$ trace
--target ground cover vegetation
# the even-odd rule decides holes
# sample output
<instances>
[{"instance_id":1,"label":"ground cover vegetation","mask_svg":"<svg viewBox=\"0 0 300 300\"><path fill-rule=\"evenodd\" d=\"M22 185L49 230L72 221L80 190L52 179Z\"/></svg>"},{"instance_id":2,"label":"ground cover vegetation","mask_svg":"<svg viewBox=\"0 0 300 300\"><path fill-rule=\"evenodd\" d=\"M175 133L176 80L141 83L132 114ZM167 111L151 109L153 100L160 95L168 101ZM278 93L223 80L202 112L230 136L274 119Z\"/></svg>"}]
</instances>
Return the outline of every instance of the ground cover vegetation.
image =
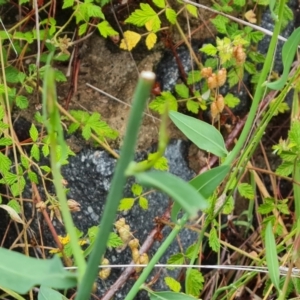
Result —
<instances>
[{"instance_id":1,"label":"ground cover vegetation","mask_svg":"<svg viewBox=\"0 0 300 300\"><path fill-rule=\"evenodd\" d=\"M23 243L22 254L0 247L1 265L0 287L4 297L19 299L60 299L68 297L68 289L77 287L75 299L89 299L96 276L104 280L110 275L110 268L97 269L99 264L110 265L105 256L106 247L130 247L137 280L125 299L133 299L140 289L146 290L152 299L233 299L244 293L264 299L290 299L299 296L299 275L295 270L299 265L300 174L299 169L300 130L298 94L300 69L294 61L300 39L300 30L295 30L285 43L282 50L283 74L272 74L273 58L281 30L293 16L285 1L254 1L248 5L243 0L213 2L214 14L209 20L219 34L212 43L205 44L197 50L206 55L205 61L199 61L178 19L183 15L187 18L199 18L199 5L181 1L175 3L159 0L148 3L137 3L122 22L131 29L114 28L106 18L106 12L112 4L108 1L63 1L61 6L54 1L29 3L25 1L17 3L1 1L1 6L14 5L20 10L22 17L17 23L0 31L1 47L0 118L1 138L0 167L1 177L0 182L7 190L1 194L0 206L18 226ZM154 73L142 72L134 94L125 137L119 154L110 147L109 142L119 134L101 119L100 113L75 110L68 111L57 101L56 86L67 78L56 67L56 62L71 60L71 47L90 35L94 27L103 38L112 38L123 51L134 51L143 35L149 52L159 42L162 32L175 29L190 51L195 63L192 70L175 87L175 93L160 90L148 106L161 115L158 150L144 161L137 163L133 161L139 125L155 80ZM84 139L93 141L117 158L118 162L100 224L83 233L74 227L71 213L81 208L74 200L67 200L67 190L59 170L73 153L65 141L65 132L71 134L78 130ZM144 210L149 208L145 187L157 189L169 194L174 202L168 224L173 228L153 257L139 251L140 245L125 219L115 220L116 211L129 210L137 203ZM209 153L208 163L217 161L218 165L198 175L188 183L167 172L167 162L163 156L168 140L167 127L169 118L197 147ZM293 94L290 123L287 138L279 140L271 149L283 160L276 170L260 170L252 166L251 161L255 151L274 116L290 109L284 100L291 90ZM46 218L57 247L46 253L43 260L30 257L30 245L27 230L30 224L25 217L26 201L21 195L29 183L36 196L30 201ZM170 257L166 269L186 265L184 278L164 277L169 290L156 292L146 281L150 273L173 240L186 225L199 233L199 238L193 244ZM239 104L240 99L231 93L221 94L221 87L226 84L231 87L241 83L246 71L251 77L251 84L248 88L252 101L247 117L232 123L232 133L239 126L241 133L232 149L221 134L223 113ZM13 126L12 112L26 109L35 96L40 103L29 131L30 140L19 142ZM258 22L255 17L265 8L269 8L275 25L268 52L264 55L257 53L256 46L265 34L248 25ZM224 248L229 254L226 263L230 273L211 272L211 278L205 275L201 266L205 259L202 255L205 248L215 252L217 269L222 269ZM221 213L232 217L237 195L248 200L248 208L243 211L245 218L229 219L225 224L221 222ZM223 238L224 230L233 231L237 228L243 229L240 238L251 248L237 247ZM281 197L276 188L280 178L292 183L292 191L288 197ZM133 198L123 198L122 191L127 177L135 177L137 183L132 186ZM65 224L66 236L58 236L51 223L53 217ZM224 15L236 11L249 22L247 26ZM270 174L272 190L267 189L259 176L259 172ZM77 41L71 39L67 33L71 22L77 26ZM195 117L204 111L210 111L211 125ZM56 16L57 11L67 11L68 18L62 22ZM43 202L39 197L36 185L42 185L46 196ZM48 182L55 186L55 196L48 192ZM36 61L27 65L25 61L29 55ZM191 115L182 114L183 106ZM76 267L74 272L63 267ZM43 157L49 158L50 164L44 162Z\"/></svg>"}]
</instances>

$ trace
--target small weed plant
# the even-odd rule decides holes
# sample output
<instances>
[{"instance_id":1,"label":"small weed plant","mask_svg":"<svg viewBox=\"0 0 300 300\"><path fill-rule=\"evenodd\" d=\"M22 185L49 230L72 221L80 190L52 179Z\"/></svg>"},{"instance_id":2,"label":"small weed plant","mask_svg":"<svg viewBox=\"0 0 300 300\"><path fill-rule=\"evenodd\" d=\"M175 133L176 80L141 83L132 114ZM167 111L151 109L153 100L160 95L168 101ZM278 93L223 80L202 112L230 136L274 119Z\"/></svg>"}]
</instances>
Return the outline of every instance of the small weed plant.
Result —
<instances>
[{"instance_id":1,"label":"small weed plant","mask_svg":"<svg viewBox=\"0 0 300 300\"><path fill-rule=\"evenodd\" d=\"M9 296L16 299L25 299L20 295L27 294L33 300L33 287L39 286L38 299L62 299L63 295L57 291L77 287L76 300L89 299L97 276L103 280L109 277L111 269L105 255L106 248L115 248L118 252L130 247L133 264L132 272L136 272L138 278L124 300L134 299L140 289L147 290L150 299L233 299L241 289L255 285L255 291L262 287L261 298L275 297L281 300L300 295L299 278L292 272L294 267L299 267L300 174L299 170L300 128L298 99L300 68L292 66L300 39L300 30L295 30L282 49L283 74L270 76L279 32L291 18L291 11L284 1L254 1L256 5L269 6L275 25L267 56L256 53L256 45L264 36L249 26L241 26L225 15L236 10L243 13L250 23L256 23L256 13L251 9L243 11L245 0L215 1L212 8L223 14L216 14L210 21L221 35L215 42L203 45L199 50L207 58L200 63L194 54L195 67L181 83L176 84L174 94L170 91L162 91L150 104L151 109L161 114L158 149L142 162L134 162L134 153L140 124L155 78L153 72L142 72L134 94L126 133L120 155L110 148L109 141L117 137L118 133L102 120L100 113L75 110L67 111L57 102L56 85L67 80L62 72L52 67L55 62L69 60L71 46L76 45L66 33L72 21L77 24L79 39L96 27L102 37L118 37L118 33L105 18L108 1L77 1L64 0L62 8L69 10L69 16L63 24L58 25L51 2L38 4L35 9L11 28L0 31L0 57L2 74L0 84L0 144L3 149L0 153L0 183L6 187L6 193L0 194L0 207L20 226L24 240L24 255L0 247L1 269L0 288ZM72 134L79 129L85 141L92 139L118 159L105 207L99 226L90 227L85 234L74 227L71 212L81 210L78 202L67 198L68 191L64 184L60 170L74 154L66 144L65 133ZM119 45L122 50L132 51L144 35L147 49L151 50L159 39L161 31L176 27L183 41L188 42L178 21L183 14L198 19L198 6L182 1L171 3L164 0L155 0L150 3L140 3L123 22L137 29L125 31ZM146 198L151 189L159 190L169 195L173 202L168 224L172 229L152 258L144 252L125 218L115 219L117 212L130 210L135 205L146 211L151 205ZM188 111L195 114L209 107L213 119L217 119L225 107L234 108L241 100L231 93L221 94L221 87L225 85L232 87L241 83L247 72L254 86L250 111L234 147L229 151L222 135L214 126L178 112L180 102L184 103ZM167 172L168 166L163 154L168 142L167 127L168 118L200 149L219 159L219 166L206 171L187 182ZM261 141L269 123L276 114L289 109L283 100L292 89L294 94L288 138L280 140L272 149L283 161L274 172L268 171L272 176L273 195L267 190L251 162L254 152ZM34 207L41 212L51 228L53 217L63 223L67 234L62 236L52 233L57 246L51 249L53 259L36 259L29 256L28 230L29 222L25 217L26 204L22 194L29 183L34 193ZM199 238L168 258L164 280L167 290L158 292L146 283L150 273L179 233L185 226L197 232ZM37 112L29 130L29 140L18 141L13 127L12 112L28 108L33 96L41 97L42 111ZM220 269L230 262L241 262L239 273L204 276L202 263L209 248L215 256L216 267ZM245 242L239 248L223 237L224 227L240 238L249 238L250 248L245 248ZM278 177L292 182L292 194L282 198L276 191ZM231 217L238 197L247 199L249 206L236 221ZM123 198L123 188L128 177L134 177L136 182L132 186L132 198ZM26 23L35 12L41 13L47 11L47 17L35 20L35 29L30 30ZM184 279L174 278L167 273L180 265L186 266ZM34 43L38 45L36 63L24 64L24 59L31 54ZM260 230L254 227L253 215L255 210ZM48 182L55 187L55 196L48 191ZM221 213L228 216L227 224L221 223ZM37 186L43 187L44 196L42 201ZM222 249L226 249L228 259L222 260ZM245 231L244 235L235 232L237 226ZM76 272L65 270L64 266L76 268ZM257 275L264 267L267 274ZM25 7L27 0L18 4ZM104 268L98 271L99 262ZM213 286L207 283L214 279ZM46 157L50 164L44 163Z\"/></svg>"}]
</instances>

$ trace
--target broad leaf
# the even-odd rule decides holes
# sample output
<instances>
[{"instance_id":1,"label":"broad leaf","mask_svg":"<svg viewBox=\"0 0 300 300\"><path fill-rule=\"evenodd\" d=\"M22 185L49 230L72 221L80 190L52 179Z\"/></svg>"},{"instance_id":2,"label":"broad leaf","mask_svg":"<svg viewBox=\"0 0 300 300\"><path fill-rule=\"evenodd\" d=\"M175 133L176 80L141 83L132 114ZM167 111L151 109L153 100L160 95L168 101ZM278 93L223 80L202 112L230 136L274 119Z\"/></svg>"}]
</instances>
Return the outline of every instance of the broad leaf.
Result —
<instances>
[{"instance_id":1,"label":"broad leaf","mask_svg":"<svg viewBox=\"0 0 300 300\"><path fill-rule=\"evenodd\" d=\"M211 125L207 123L174 111L170 111L169 115L171 119L178 128L196 145L200 148L217 156L221 157L225 157L228 153L226 149L224 141L222 136L218 130Z\"/></svg>"},{"instance_id":2,"label":"broad leaf","mask_svg":"<svg viewBox=\"0 0 300 300\"><path fill-rule=\"evenodd\" d=\"M58 292L54 290L43 285L40 289L38 295L38 300L68 300L65 296Z\"/></svg>"},{"instance_id":3,"label":"broad leaf","mask_svg":"<svg viewBox=\"0 0 300 300\"><path fill-rule=\"evenodd\" d=\"M189 184L181 179L169 173L157 171L151 171L149 172L145 172L135 175L138 182L143 185L150 187L154 187L164 192L174 199L174 201L178 202L183 209L192 217L196 217L198 210L202 210L206 208L208 204L204 197L193 187Z\"/></svg>"},{"instance_id":4,"label":"broad leaf","mask_svg":"<svg viewBox=\"0 0 300 300\"><path fill-rule=\"evenodd\" d=\"M197 176L190 181L190 184L195 188L206 198L207 198L212 195L215 190L218 186L223 180L228 173L231 167L227 165L223 165L212 169L207 171L204 173Z\"/></svg>"},{"instance_id":5,"label":"broad leaf","mask_svg":"<svg viewBox=\"0 0 300 300\"><path fill-rule=\"evenodd\" d=\"M0 258L1 262L0 267L0 286L4 288L9 289L18 293L24 294L37 285L44 285L57 289L67 289L76 286L77 282L77 278L76 274L65 271L60 260L57 256L50 260L40 260L29 257L13 251L2 248L0 248Z\"/></svg>"}]
</instances>

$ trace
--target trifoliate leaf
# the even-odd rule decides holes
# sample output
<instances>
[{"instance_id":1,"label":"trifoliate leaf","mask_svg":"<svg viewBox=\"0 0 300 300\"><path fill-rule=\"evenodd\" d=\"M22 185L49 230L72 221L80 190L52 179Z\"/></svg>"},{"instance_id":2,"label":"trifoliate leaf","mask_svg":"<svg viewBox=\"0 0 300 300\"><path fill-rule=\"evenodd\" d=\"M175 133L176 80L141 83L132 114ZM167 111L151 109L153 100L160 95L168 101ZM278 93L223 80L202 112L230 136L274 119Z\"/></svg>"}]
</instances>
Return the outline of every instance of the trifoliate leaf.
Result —
<instances>
[{"instance_id":1,"label":"trifoliate leaf","mask_svg":"<svg viewBox=\"0 0 300 300\"><path fill-rule=\"evenodd\" d=\"M201 73L199 70L195 70L193 71L192 71L188 73L187 84L191 85L192 84L199 82L201 79L202 78Z\"/></svg>"},{"instance_id":2,"label":"trifoliate leaf","mask_svg":"<svg viewBox=\"0 0 300 300\"><path fill-rule=\"evenodd\" d=\"M171 277L165 277L164 279L165 283L169 288L171 291L179 293L181 289L181 285L178 281Z\"/></svg>"},{"instance_id":3,"label":"trifoliate leaf","mask_svg":"<svg viewBox=\"0 0 300 300\"><path fill-rule=\"evenodd\" d=\"M217 49L214 45L210 44L206 44L201 48L198 50L208 55L214 56L215 54L216 56L217 50Z\"/></svg>"},{"instance_id":4,"label":"trifoliate leaf","mask_svg":"<svg viewBox=\"0 0 300 300\"><path fill-rule=\"evenodd\" d=\"M258 210L257 208L258 213L262 214L262 215L271 213L274 208L274 204L272 203L262 203L264 204L259 205Z\"/></svg>"},{"instance_id":5,"label":"trifoliate leaf","mask_svg":"<svg viewBox=\"0 0 300 300\"><path fill-rule=\"evenodd\" d=\"M176 98L170 93L172 92L162 92L160 96L157 97L150 103L149 108L153 110L158 112L159 114L163 114L165 111L165 105L168 104L168 109L177 111L178 109L178 104Z\"/></svg>"},{"instance_id":6,"label":"trifoliate leaf","mask_svg":"<svg viewBox=\"0 0 300 300\"><path fill-rule=\"evenodd\" d=\"M209 244L211 248L214 252L218 252L220 249L220 244L216 228L214 227L210 230L209 237Z\"/></svg>"},{"instance_id":7,"label":"trifoliate leaf","mask_svg":"<svg viewBox=\"0 0 300 300\"><path fill-rule=\"evenodd\" d=\"M136 183L132 185L131 189L132 193L136 196L140 196L142 194L143 190L142 186Z\"/></svg>"},{"instance_id":8,"label":"trifoliate leaf","mask_svg":"<svg viewBox=\"0 0 300 300\"><path fill-rule=\"evenodd\" d=\"M135 47L140 40L141 39L141 35L135 32L131 31L127 31L125 32L124 33L124 39L121 40L120 49L122 49L130 51Z\"/></svg>"},{"instance_id":9,"label":"trifoliate leaf","mask_svg":"<svg viewBox=\"0 0 300 300\"><path fill-rule=\"evenodd\" d=\"M191 269L186 280L186 289L187 287L186 293L190 295L194 296L198 298L201 291L202 291L203 287L204 279L203 275L199 271L195 269Z\"/></svg>"},{"instance_id":10,"label":"trifoliate leaf","mask_svg":"<svg viewBox=\"0 0 300 300\"><path fill-rule=\"evenodd\" d=\"M199 110L199 103L195 101L191 100L188 100L186 104L187 109L191 112L197 114Z\"/></svg>"},{"instance_id":11,"label":"trifoliate leaf","mask_svg":"<svg viewBox=\"0 0 300 300\"><path fill-rule=\"evenodd\" d=\"M254 200L254 192L253 188L250 184L246 183L241 183L237 186L238 188L238 190L241 196L246 198L250 200Z\"/></svg>"},{"instance_id":12,"label":"trifoliate leaf","mask_svg":"<svg viewBox=\"0 0 300 300\"><path fill-rule=\"evenodd\" d=\"M188 5L187 3L186 8L188 11L192 16L197 18L198 16L198 10L196 6L189 4Z\"/></svg>"},{"instance_id":13,"label":"trifoliate leaf","mask_svg":"<svg viewBox=\"0 0 300 300\"><path fill-rule=\"evenodd\" d=\"M139 197L139 205L142 209L147 210L148 208L148 200L144 197Z\"/></svg>"},{"instance_id":14,"label":"trifoliate leaf","mask_svg":"<svg viewBox=\"0 0 300 300\"><path fill-rule=\"evenodd\" d=\"M159 30L161 22L157 14L152 8L149 4L141 3L140 6L141 9L136 9L125 21L125 23L130 23L140 27L145 25L148 31L151 31L155 32Z\"/></svg>"},{"instance_id":15,"label":"trifoliate leaf","mask_svg":"<svg viewBox=\"0 0 300 300\"><path fill-rule=\"evenodd\" d=\"M165 0L153 0L153 2L157 7L161 8L165 8Z\"/></svg>"},{"instance_id":16,"label":"trifoliate leaf","mask_svg":"<svg viewBox=\"0 0 300 300\"><path fill-rule=\"evenodd\" d=\"M177 15L175 11L174 10L170 8L166 8L166 11L165 12L167 20L172 24L175 24L176 23Z\"/></svg>"},{"instance_id":17,"label":"trifoliate leaf","mask_svg":"<svg viewBox=\"0 0 300 300\"><path fill-rule=\"evenodd\" d=\"M184 84L176 84L175 86L175 90L177 94L181 97L185 99L189 97L189 91L188 87Z\"/></svg>"},{"instance_id":18,"label":"trifoliate leaf","mask_svg":"<svg viewBox=\"0 0 300 300\"><path fill-rule=\"evenodd\" d=\"M32 122L31 127L29 131L30 137L34 143L35 142L36 142L38 138L39 134L37 129L35 125L34 125Z\"/></svg>"},{"instance_id":19,"label":"trifoliate leaf","mask_svg":"<svg viewBox=\"0 0 300 300\"><path fill-rule=\"evenodd\" d=\"M290 214L290 211L288 205L288 199L281 199L283 200L279 200L277 205L277 209L282 213L288 215L286 214Z\"/></svg>"},{"instance_id":20,"label":"trifoliate leaf","mask_svg":"<svg viewBox=\"0 0 300 300\"><path fill-rule=\"evenodd\" d=\"M121 199L118 209L120 211L125 211L129 210L133 207L135 200L134 198L124 198L122 199Z\"/></svg>"},{"instance_id":21,"label":"trifoliate leaf","mask_svg":"<svg viewBox=\"0 0 300 300\"><path fill-rule=\"evenodd\" d=\"M156 43L157 39L157 35L154 33L152 32L148 34L146 40L146 45L149 51L150 50L151 50L154 46Z\"/></svg>"},{"instance_id":22,"label":"trifoliate leaf","mask_svg":"<svg viewBox=\"0 0 300 300\"><path fill-rule=\"evenodd\" d=\"M170 266L166 267L171 270L175 269L171 266L173 264L178 265L183 264L184 262L184 255L181 253L178 253L171 255L172 256L168 259L167 264L170 265Z\"/></svg>"},{"instance_id":23,"label":"trifoliate leaf","mask_svg":"<svg viewBox=\"0 0 300 300\"><path fill-rule=\"evenodd\" d=\"M102 35L105 39L108 36L113 36L118 35L118 32L113 29L109 23L106 20L101 22L97 25L98 31L99 29L100 35Z\"/></svg>"}]
</instances>

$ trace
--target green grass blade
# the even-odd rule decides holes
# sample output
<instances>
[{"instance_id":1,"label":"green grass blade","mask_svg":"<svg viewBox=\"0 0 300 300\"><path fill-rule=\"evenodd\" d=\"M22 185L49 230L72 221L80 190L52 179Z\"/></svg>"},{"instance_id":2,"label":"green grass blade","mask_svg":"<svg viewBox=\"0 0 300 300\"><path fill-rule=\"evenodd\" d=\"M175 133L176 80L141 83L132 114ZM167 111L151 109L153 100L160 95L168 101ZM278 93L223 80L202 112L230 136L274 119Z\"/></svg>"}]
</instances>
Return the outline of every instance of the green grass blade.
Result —
<instances>
[{"instance_id":1,"label":"green grass blade","mask_svg":"<svg viewBox=\"0 0 300 300\"><path fill-rule=\"evenodd\" d=\"M95 279L97 275L99 262L104 254L109 236L112 229L115 218L126 180L125 171L130 163L133 159L137 137L143 114L144 109L148 99L155 77L154 73L150 72L142 72L134 94L133 101L123 145L121 149L120 159L118 161L112 181L103 214L101 219L100 228L97 235L92 252L88 261L87 270L84 275L84 277L79 286L78 292L75 299L80 300L88 299Z\"/></svg>"},{"instance_id":2,"label":"green grass blade","mask_svg":"<svg viewBox=\"0 0 300 300\"><path fill-rule=\"evenodd\" d=\"M279 283L279 265L276 248L276 243L272 228L272 225L270 221L267 225L265 233L266 256L267 266L269 271L269 275L272 282L278 291L280 290Z\"/></svg>"}]
</instances>

